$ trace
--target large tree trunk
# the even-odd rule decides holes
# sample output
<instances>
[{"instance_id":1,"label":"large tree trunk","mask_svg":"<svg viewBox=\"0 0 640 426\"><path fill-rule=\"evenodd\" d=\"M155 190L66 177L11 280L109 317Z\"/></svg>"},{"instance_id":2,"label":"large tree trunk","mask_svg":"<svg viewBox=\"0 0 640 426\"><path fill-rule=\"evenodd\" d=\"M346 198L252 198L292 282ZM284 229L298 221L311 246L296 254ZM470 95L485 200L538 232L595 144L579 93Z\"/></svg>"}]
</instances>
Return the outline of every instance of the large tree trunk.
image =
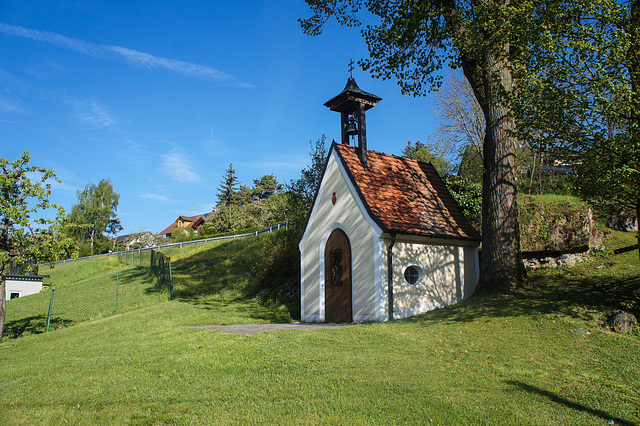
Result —
<instances>
[{"instance_id":1,"label":"large tree trunk","mask_svg":"<svg viewBox=\"0 0 640 426\"><path fill-rule=\"evenodd\" d=\"M515 122L504 96L510 94L513 86L511 73L506 57L507 46L499 46L497 52L484 50L481 76L478 68L463 67L465 74L472 86L485 115L486 129L484 144L484 153L482 223L482 252L478 290L486 292L499 292L512 289L520 283L524 272L520 249L520 237L518 217L515 165L516 153ZM504 49L500 54L500 48Z\"/></svg>"},{"instance_id":2,"label":"large tree trunk","mask_svg":"<svg viewBox=\"0 0 640 426\"><path fill-rule=\"evenodd\" d=\"M640 198L637 202L636 207L636 215L637 219L636 221L638 229L637 232L637 243L639 262L640 264Z\"/></svg>"},{"instance_id":3,"label":"large tree trunk","mask_svg":"<svg viewBox=\"0 0 640 426\"><path fill-rule=\"evenodd\" d=\"M629 69L631 84L631 107L630 128L631 143L635 143L637 148L640 149L640 50L640 0L633 0L630 7L630 27L628 31L631 35L631 47L629 57ZM637 241L638 245L638 259L640 263L640 197L636 202L636 212L638 227ZM636 151L636 161L640 163L640 152ZM636 188L636 194L640 196L640 189Z\"/></svg>"}]
</instances>

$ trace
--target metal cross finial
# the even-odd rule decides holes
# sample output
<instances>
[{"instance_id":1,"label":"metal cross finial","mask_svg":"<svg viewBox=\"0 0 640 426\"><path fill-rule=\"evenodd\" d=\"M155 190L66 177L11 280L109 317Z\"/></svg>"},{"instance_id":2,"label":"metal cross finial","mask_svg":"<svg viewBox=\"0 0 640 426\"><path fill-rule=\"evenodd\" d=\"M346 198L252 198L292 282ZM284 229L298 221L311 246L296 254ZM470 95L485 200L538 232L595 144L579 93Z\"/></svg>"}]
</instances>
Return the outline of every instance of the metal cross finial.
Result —
<instances>
[{"instance_id":1,"label":"metal cross finial","mask_svg":"<svg viewBox=\"0 0 640 426\"><path fill-rule=\"evenodd\" d=\"M353 71L354 67L353 65L354 63L352 59L351 59L349 63L349 68L350 76L352 79L353 75Z\"/></svg>"}]
</instances>

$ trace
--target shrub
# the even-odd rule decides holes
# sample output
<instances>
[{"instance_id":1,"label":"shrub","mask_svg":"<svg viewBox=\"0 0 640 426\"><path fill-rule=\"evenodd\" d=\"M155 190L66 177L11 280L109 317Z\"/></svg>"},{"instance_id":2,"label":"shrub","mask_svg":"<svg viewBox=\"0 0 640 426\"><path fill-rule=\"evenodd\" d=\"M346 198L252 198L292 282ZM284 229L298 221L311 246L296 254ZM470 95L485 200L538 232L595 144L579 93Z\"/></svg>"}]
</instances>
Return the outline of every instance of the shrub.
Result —
<instances>
[{"instance_id":1,"label":"shrub","mask_svg":"<svg viewBox=\"0 0 640 426\"><path fill-rule=\"evenodd\" d=\"M291 228L287 230L282 230L271 235L265 243L263 253L258 262L253 269L256 275L259 286L264 290L267 290L272 296L282 288L288 285L299 285L300 275L300 254L298 248L298 242L301 232L297 229Z\"/></svg>"}]
</instances>

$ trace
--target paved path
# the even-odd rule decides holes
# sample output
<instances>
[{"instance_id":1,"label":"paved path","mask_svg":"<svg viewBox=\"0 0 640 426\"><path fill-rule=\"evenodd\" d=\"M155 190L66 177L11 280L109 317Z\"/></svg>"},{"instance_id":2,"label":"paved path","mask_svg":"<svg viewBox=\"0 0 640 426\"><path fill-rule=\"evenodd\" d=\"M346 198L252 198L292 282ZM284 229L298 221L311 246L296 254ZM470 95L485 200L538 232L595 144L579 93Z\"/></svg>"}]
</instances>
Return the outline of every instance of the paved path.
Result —
<instances>
[{"instance_id":1,"label":"paved path","mask_svg":"<svg viewBox=\"0 0 640 426\"><path fill-rule=\"evenodd\" d=\"M287 323L280 323L276 324L247 324L219 325L195 326L192 328L199 328L220 331L231 334L239 334L243 335L252 334L263 332L289 330L300 330L347 326L351 324L335 324Z\"/></svg>"}]
</instances>

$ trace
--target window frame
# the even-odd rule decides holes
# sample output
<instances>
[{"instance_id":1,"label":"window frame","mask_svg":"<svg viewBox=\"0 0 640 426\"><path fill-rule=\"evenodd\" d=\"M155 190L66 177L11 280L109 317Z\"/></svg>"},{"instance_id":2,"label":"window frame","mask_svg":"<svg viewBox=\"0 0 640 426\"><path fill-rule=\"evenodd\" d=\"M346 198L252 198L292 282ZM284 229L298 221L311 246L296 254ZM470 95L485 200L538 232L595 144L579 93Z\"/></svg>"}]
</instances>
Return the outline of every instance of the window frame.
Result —
<instances>
[{"instance_id":1,"label":"window frame","mask_svg":"<svg viewBox=\"0 0 640 426\"><path fill-rule=\"evenodd\" d=\"M423 266L418 263L414 262L409 262L404 265L402 269L402 276L404 283L412 287L417 287L422 285L425 281L426 272ZM413 283L409 282L406 277L406 273L409 268L414 268L418 271L418 276L417 280Z\"/></svg>"}]
</instances>

